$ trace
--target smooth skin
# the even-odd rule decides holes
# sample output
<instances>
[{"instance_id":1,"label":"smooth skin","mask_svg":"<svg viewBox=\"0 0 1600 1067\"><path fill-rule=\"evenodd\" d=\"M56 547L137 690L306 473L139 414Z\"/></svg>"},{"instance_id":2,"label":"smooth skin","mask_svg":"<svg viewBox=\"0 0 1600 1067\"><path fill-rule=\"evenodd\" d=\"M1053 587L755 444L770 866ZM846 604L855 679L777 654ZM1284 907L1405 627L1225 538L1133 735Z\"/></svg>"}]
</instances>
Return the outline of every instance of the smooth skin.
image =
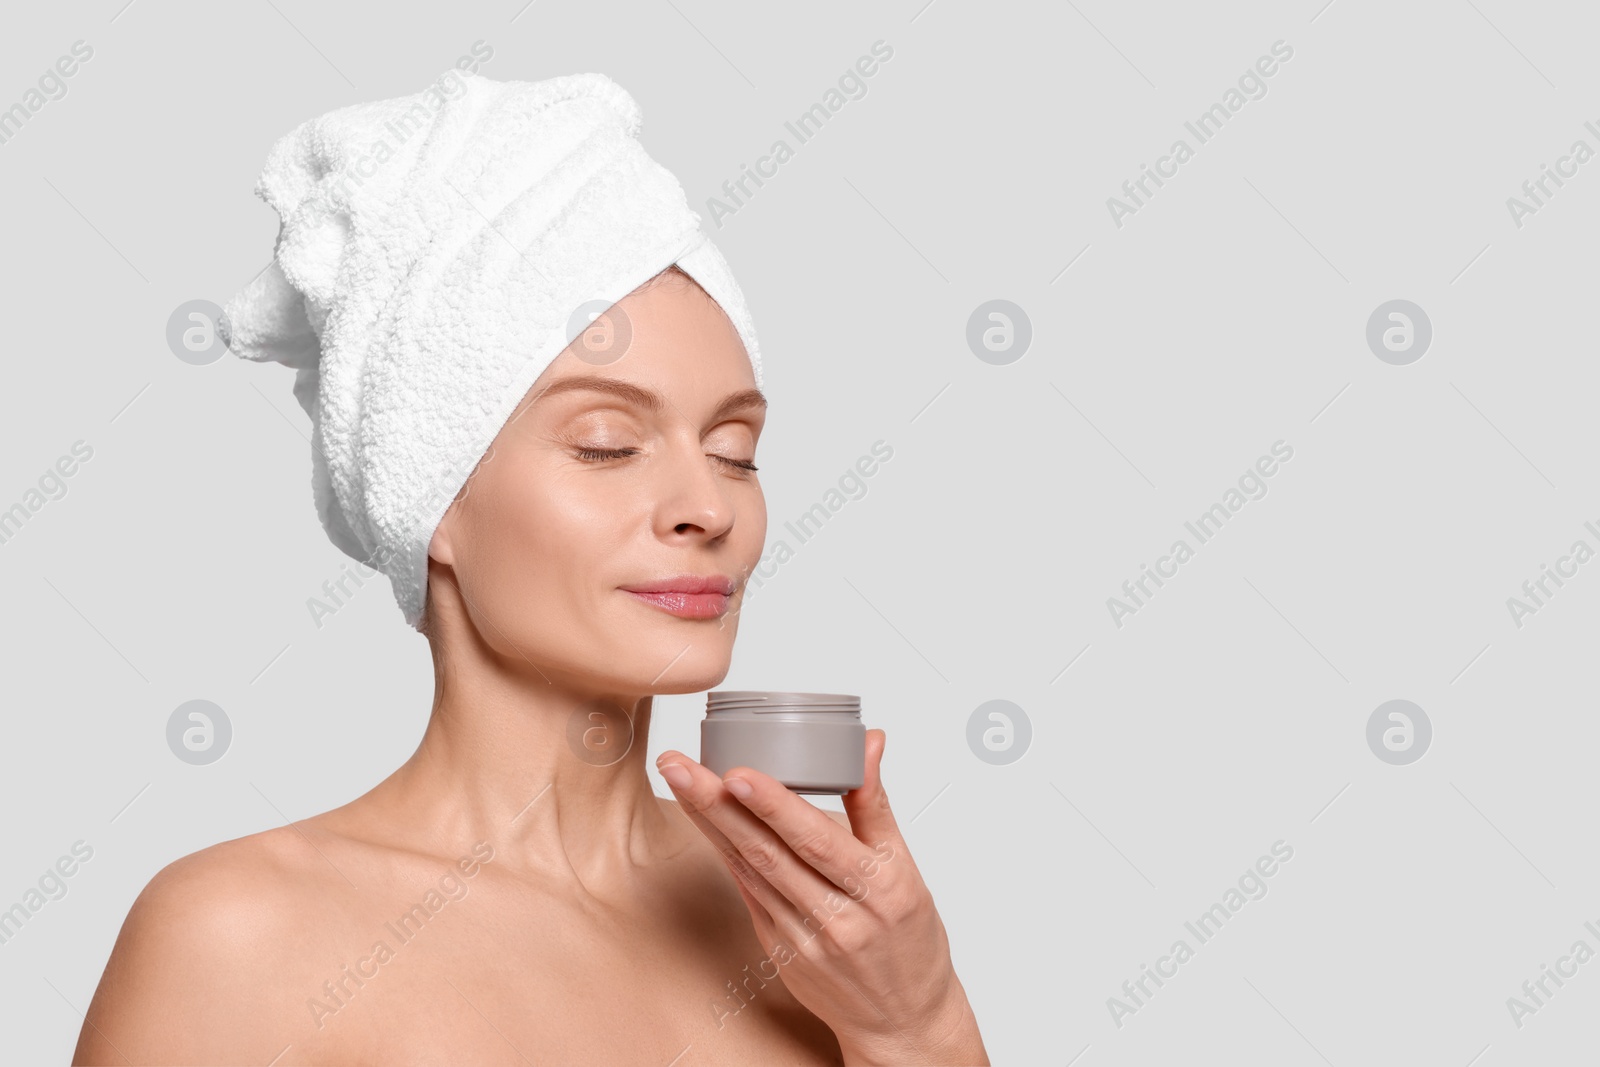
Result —
<instances>
[{"instance_id":1,"label":"smooth skin","mask_svg":"<svg viewBox=\"0 0 1600 1067\"><path fill-rule=\"evenodd\" d=\"M417 751L389 777L342 807L187 854L156 872L130 908L84 1021L73 1064L549 1063L748 1064L988 1063L933 902L896 827L878 776L885 735L869 731L866 780L837 813L822 811L754 769L735 769L754 791L741 802L721 779L679 752L664 755L691 775L675 802L655 795L645 760L654 695L714 689L728 674L744 585L766 541L766 506L752 462L766 412L740 339L723 311L686 276L672 269L623 299L545 369L476 468L432 537L426 629L436 673L432 712ZM728 613L717 619L679 619L621 588L680 573L731 575L740 583ZM293 805L295 769L253 774L265 819Z\"/></svg>"}]
</instances>

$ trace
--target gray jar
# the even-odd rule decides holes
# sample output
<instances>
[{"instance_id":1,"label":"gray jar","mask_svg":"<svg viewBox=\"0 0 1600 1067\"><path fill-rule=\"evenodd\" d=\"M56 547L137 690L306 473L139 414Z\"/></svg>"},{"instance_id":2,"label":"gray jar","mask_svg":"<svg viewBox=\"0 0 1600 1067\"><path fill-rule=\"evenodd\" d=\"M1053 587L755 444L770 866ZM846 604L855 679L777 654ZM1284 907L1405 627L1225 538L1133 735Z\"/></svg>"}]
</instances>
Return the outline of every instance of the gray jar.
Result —
<instances>
[{"instance_id":1,"label":"gray jar","mask_svg":"<svg viewBox=\"0 0 1600 1067\"><path fill-rule=\"evenodd\" d=\"M866 729L861 721L858 695L756 691L715 691L708 693L706 716L701 725L701 764L720 776L738 766L747 766L766 773L797 793L838 795L860 787L864 779Z\"/></svg>"}]
</instances>

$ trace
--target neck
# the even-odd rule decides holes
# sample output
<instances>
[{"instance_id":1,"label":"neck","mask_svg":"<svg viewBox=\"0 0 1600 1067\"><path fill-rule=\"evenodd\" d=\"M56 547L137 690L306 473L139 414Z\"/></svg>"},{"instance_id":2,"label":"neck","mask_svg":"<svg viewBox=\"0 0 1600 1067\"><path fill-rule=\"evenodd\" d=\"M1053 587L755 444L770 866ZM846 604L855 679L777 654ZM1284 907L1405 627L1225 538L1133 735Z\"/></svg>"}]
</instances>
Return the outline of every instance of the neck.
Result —
<instances>
[{"instance_id":1,"label":"neck","mask_svg":"<svg viewBox=\"0 0 1600 1067\"><path fill-rule=\"evenodd\" d=\"M474 636L466 641L432 638L435 673L434 705L424 736L412 757L378 787L384 810L414 835L421 832L451 857L484 840L495 849L495 868L516 870L543 880L557 880L597 898L624 895L645 868L680 851L691 841L689 821L672 815L654 793L645 769L652 696L600 691L519 656L504 656Z\"/></svg>"}]
</instances>

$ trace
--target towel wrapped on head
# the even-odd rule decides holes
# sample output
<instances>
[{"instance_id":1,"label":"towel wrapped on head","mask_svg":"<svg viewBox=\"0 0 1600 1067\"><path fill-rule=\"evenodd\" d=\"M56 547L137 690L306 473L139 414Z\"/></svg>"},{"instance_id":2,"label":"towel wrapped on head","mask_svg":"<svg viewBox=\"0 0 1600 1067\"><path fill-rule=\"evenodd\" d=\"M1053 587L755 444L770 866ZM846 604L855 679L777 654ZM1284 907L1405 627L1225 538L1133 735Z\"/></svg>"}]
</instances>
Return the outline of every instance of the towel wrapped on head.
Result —
<instances>
[{"instance_id":1,"label":"towel wrapped on head","mask_svg":"<svg viewBox=\"0 0 1600 1067\"><path fill-rule=\"evenodd\" d=\"M337 548L389 576L407 624L418 627L426 601L427 553L434 529L485 451L537 377L594 316L675 263L717 302L739 333L760 386L761 356L743 293L672 174L648 156L637 139L642 112L629 94L602 73L572 74L536 82L498 81L450 69L434 86L415 95L339 108L301 124L273 144L254 191L279 213L281 222L274 258L265 270L226 304L219 330L230 351L244 359L276 361L297 369L292 391L312 422L313 497L323 527Z\"/></svg>"}]
</instances>

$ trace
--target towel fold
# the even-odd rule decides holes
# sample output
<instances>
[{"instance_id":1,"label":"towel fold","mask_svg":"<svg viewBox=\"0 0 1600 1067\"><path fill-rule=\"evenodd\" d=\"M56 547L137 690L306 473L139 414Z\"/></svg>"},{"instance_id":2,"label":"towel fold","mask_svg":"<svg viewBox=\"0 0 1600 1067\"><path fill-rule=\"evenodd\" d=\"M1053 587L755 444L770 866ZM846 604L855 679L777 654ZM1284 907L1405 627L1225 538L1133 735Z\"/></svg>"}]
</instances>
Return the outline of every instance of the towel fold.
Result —
<instances>
[{"instance_id":1,"label":"towel fold","mask_svg":"<svg viewBox=\"0 0 1600 1067\"><path fill-rule=\"evenodd\" d=\"M389 576L406 622L417 628L425 606L428 544L443 514L533 381L590 322L581 307L609 306L667 267L677 263L722 307L742 339L760 385L759 347L742 291L674 176L647 155L637 139L642 113L631 95L602 73L571 74L536 82L499 81L450 69L434 86L415 95L344 107L304 122L273 144L254 191L281 216L273 262L225 305L219 331L235 356L295 367L294 395L312 420L313 502L327 535L340 550Z\"/></svg>"}]
</instances>

